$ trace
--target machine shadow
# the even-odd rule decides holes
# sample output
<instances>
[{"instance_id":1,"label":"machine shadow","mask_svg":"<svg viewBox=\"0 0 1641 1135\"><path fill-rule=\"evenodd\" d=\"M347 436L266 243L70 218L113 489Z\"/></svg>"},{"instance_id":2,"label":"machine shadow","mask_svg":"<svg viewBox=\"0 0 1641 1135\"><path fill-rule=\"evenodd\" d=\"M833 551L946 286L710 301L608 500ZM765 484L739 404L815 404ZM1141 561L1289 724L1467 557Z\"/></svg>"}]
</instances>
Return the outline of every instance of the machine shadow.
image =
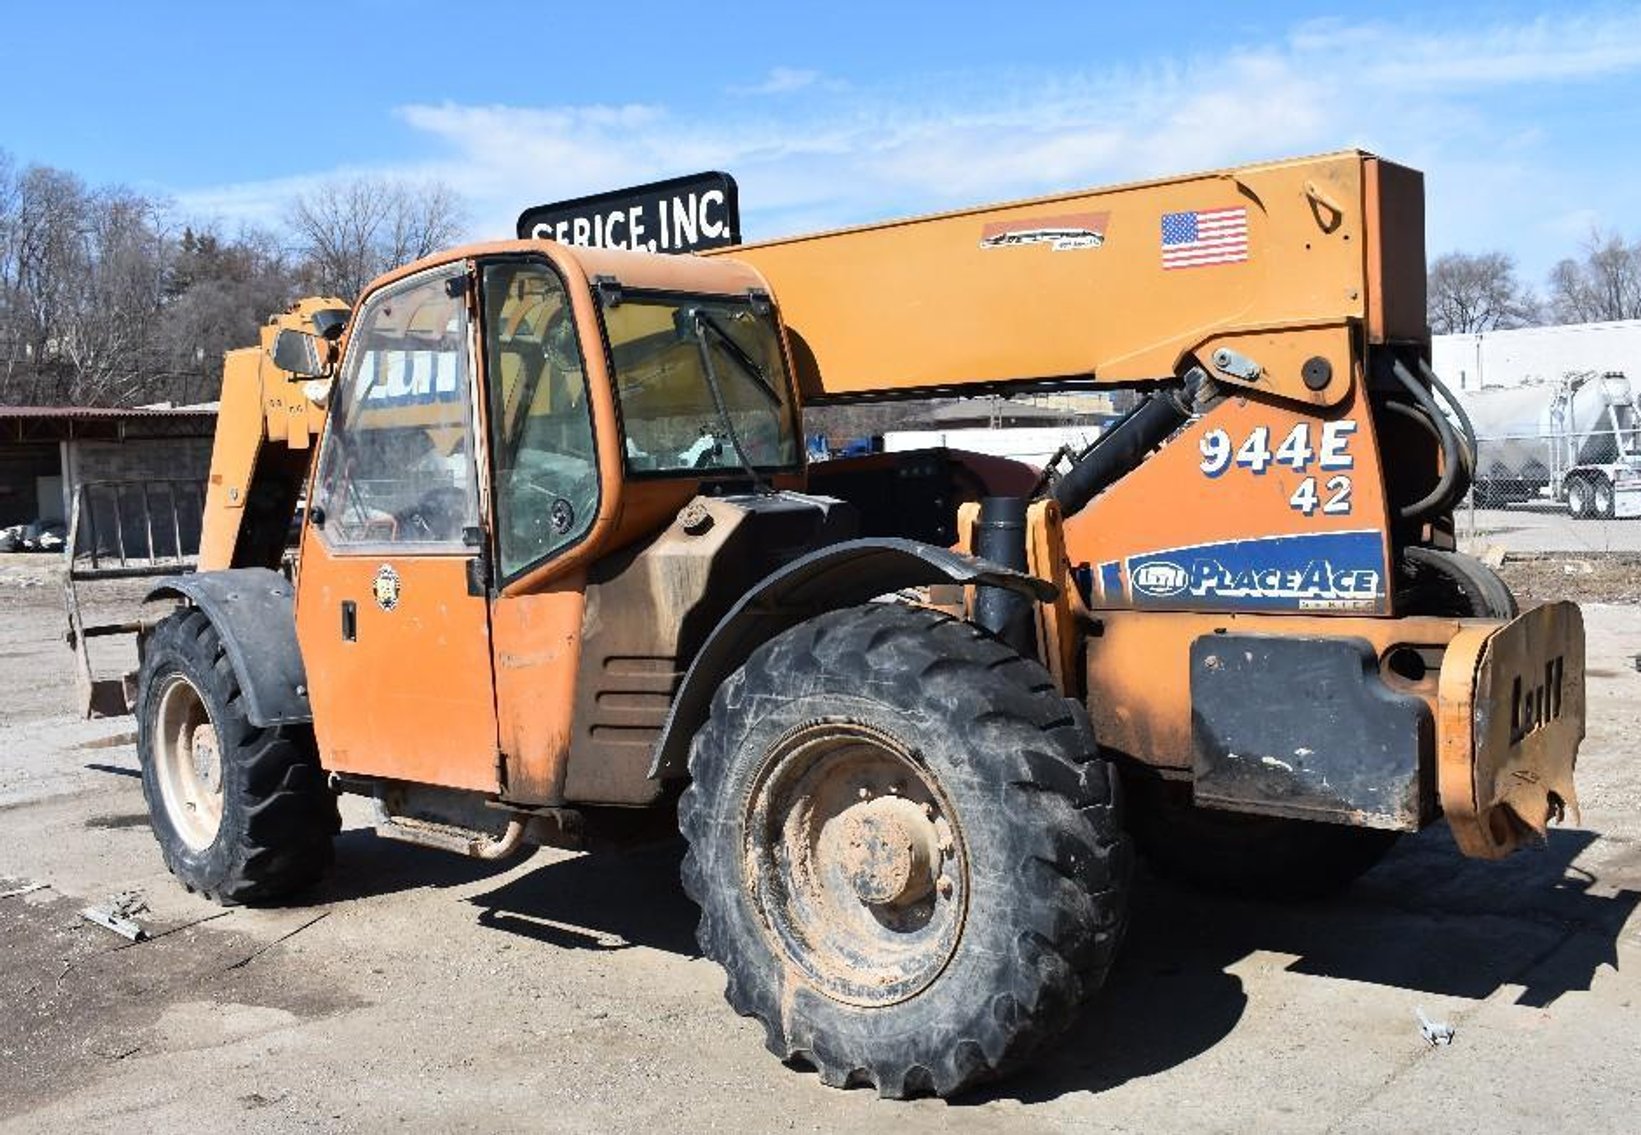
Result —
<instances>
[{"instance_id":1,"label":"machine shadow","mask_svg":"<svg viewBox=\"0 0 1641 1135\"><path fill-rule=\"evenodd\" d=\"M1520 987L1515 1003L1544 1007L1566 993L1588 989L1599 967L1616 965L1618 937L1641 901L1632 881L1641 870L1641 849L1603 844L1591 831L1556 829L1542 849L1490 864L1464 858L1443 824L1406 839L1373 871L1334 899L1308 904L1267 903L1199 891L1139 868L1127 938L1108 981L1067 1035L1004 1082L952 1101L957 1106L1004 1098L1033 1103L1079 1092L1098 1093L1175 1067L1208 1051L1234 1032L1250 1002L1234 967L1256 953L1290 956L1286 971L1417 992L1481 1000L1505 986ZM607 951L642 946L695 958L697 910L678 883L684 843L675 838L621 850L557 859L517 872L518 862L486 864L380 839L368 829L353 829L338 838L338 871L314 899L329 901L418 887L466 885L508 872L499 886L469 897L481 925L558 948ZM1593 848L1595 868L1575 862Z\"/></svg>"},{"instance_id":2,"label":"machine shadow","mask_svg":"<svg viewBox=\"0 0 1641 1135\"><path fill-rule=\"evenodd\" d=\"M1521 986L1515 1003L1542 1008L1568 992L1588 989L1599 966L1617 966L1617 939L1641 900L1641 892L1609 885L1573 861L1599 839L1593 832L1557 829L1542 851L1488 864L1463 857L1443 824L1404 841L1376 868L1335 899L1309 904L1274 904L1204 893L1140 870L1137 876L1128 938L1107 983L1068 1035L1028 1069L959 1103L1004 1099L1037 1102L1076 1092L1098 1092L1171 1068L1208 1050L1233 1031L1249 1001L1239 978L1227 970L1256 952L1292 955L1287 971L1425 993L1483 999L1505 986Z\"/></svg>"},{"instance_id":3,"label":"machine shadow","mask_svg":"<svg viewBox=\"0 0 1641 1135\"><path fill-rule=\"evenodd\" d=\"M676 837L631 848L575 856L543 865L488 892L470 897L469 901L481 908L480 924L563 948L612 950L643 946L687 957L699 956L694 934L699 911L683 892L679 876L686 846Z\"/></svg>"},{"instance_id":4,"label":"machine shadow","mask_svg":"<svg viewBox=\"0 0 1641 1135\"><path fill-rule=\"evenodd\" d=\"M291 905L306 906L350 901L425 887L440 888L467 885L515 869L525 860L515 859L491 863L381 837L370 826L346 828L334 838L335 866L314 889L293 897Z\"/></svg>"}]
</instances>

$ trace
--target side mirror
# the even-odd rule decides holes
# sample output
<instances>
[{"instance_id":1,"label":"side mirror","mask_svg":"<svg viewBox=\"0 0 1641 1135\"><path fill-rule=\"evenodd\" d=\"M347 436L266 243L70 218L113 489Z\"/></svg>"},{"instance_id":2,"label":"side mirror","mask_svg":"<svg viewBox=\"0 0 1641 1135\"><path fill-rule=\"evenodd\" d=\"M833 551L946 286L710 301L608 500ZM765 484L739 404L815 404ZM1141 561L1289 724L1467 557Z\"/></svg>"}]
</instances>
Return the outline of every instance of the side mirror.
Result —
<instances>
[{"instance_id":1,"label":"side mirror","mask_svg":"<svg viewBox=\"0 0 1641 1135\"><path fill-rule=\"evenodd\" d=\"M329 352L316 336L289 327L279 331L271 352L272 360L277 367L298 378L314 378L325 377L328 372L327 360Z\"/></svg>"}]
</instances>

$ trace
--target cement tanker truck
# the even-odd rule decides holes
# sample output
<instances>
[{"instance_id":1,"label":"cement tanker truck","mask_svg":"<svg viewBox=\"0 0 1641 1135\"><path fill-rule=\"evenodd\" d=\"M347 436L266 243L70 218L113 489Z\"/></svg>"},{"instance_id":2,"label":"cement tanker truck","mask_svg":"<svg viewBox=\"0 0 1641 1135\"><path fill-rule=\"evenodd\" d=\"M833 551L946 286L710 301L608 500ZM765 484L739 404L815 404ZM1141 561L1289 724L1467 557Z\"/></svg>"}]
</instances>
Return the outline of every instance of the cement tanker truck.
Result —
<instances>
[{"instance_id":1,"label":"cement tanker truck","mask_svg":"<svg viewBox=\"0 0 1641 1135\"><path fill-rule=\"evenodd\" d=\"M1641 517L1641 405L1629 379L1619 372L1569 372L1558 381L1461 392L1458 397L1472 421L1479 446L1472 492L1477 507L1498 507L1545 496L1567 505L1574 518Z\"/></svg>"}]
</instances>

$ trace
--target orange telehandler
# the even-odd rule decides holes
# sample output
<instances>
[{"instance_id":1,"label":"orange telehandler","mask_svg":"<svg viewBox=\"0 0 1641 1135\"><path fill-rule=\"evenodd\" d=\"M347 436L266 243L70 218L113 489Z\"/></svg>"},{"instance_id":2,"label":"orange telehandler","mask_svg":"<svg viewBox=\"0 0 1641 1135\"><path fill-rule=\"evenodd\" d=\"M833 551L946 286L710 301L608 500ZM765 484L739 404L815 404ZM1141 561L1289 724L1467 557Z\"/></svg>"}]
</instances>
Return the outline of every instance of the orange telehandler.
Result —
<instances>
[{"instance_id":1,"label":"orange telehandler","mask_svg":"<svg viewBox=\"0 0 1641 1135\"><path fill-rule=\"evenodd\" d=\"M382 834L495 860L528 845L588 846L675 807L703 953L725 968L729 1003L761 1021L777 1056L809 1062L828 1084L945 1095L1005 1071L1062 1028L1104 977L1123 931L1133 843L1165 868L1220 887L1305 894L1344 884L1406 833L1445 817L1466 854L1495 858L1537 838L1574 800L1571 771L1584 726L1583 631L1577 607L1556 602L1522 613L1495 574L1455 551L1451 515L1474 463L1474 439L1427 363L1421 175L1349 151L678 257L518 240L452 249L373 282L342 327L334 301L313 301L274 321L262 364L234 372L224 392L198 572L167 580L150 595L175 609L144 627L136 706L144 787L164 860L184 884L224 903L272 900L314 881L330 864L338 791L373 797ZM1055 477L1014 482L941 451L804 465L799 406L830 401L1094 386L1138 389L1138 406ZM290 510L307 493L294 581L278 570Z\"/></svg>"}]
</instances>

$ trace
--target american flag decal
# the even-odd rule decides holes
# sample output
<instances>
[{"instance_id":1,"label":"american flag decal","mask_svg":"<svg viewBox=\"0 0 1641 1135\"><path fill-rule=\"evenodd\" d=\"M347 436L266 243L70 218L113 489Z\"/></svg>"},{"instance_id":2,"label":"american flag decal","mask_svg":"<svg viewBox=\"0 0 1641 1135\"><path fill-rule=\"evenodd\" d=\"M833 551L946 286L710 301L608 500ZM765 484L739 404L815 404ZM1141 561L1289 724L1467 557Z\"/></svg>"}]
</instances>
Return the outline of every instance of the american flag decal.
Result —
<instances>
[{"instance_id":1,"label":"american flag decal","mask_svg":"<svg viewBox=\"0 0 1641 1135\"><path fill-rule=\"evenodd\" d=\"M1161 221L1162 264L1164 269L1177 269L1246 261L1248 257L1247 207L1163 214Z\"/></svg>"}]
</instances>

